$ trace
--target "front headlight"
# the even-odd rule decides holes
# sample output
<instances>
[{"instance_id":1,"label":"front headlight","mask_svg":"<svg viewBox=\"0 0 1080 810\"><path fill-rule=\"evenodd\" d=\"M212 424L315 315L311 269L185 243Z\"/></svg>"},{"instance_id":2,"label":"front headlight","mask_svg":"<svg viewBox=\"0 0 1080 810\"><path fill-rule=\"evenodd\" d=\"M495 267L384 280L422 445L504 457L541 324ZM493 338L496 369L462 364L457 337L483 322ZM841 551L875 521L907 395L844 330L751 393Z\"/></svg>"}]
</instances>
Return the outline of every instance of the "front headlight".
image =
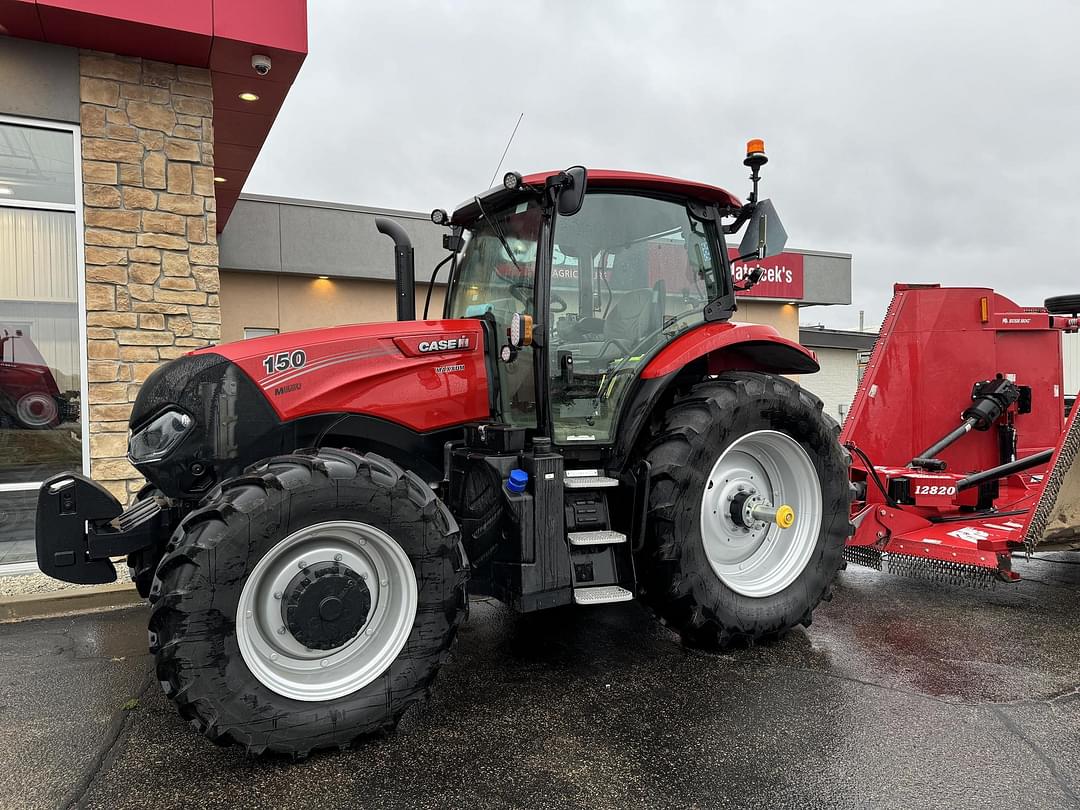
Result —
<instances>
[{"instance_id":1,"label":"front headlight","mask_svg":"<svg viewBox=\"0 0 1080 810\"><path fill-rule=\"evenodd\" d=\"M133 464L159 460L164 457L178 445L193 424L193 420L188 414L175 410L168 410L156 417L149 423L129 437L129 457Z\"/></svg>"}]
</instances>

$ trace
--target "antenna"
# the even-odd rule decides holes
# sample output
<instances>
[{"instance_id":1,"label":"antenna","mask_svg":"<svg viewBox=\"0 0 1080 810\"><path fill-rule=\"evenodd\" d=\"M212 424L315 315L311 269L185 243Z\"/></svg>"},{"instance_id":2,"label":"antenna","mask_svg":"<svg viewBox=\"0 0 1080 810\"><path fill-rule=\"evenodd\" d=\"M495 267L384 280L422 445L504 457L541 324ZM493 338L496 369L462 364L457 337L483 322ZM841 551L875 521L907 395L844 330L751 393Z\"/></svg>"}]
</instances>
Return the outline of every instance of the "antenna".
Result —
<instances>
[{"instance_id":1,"label":"antenna","mask_svg":"<svg viewBox=\"0 0 1080 810\"><path fill-rule=\"evenodd\" d=\"M496 178L511 145L523 117L524 113L522 112L519 116L497 166L489 184L489 188L493 186Z\"/></svg>"}]
</instances>

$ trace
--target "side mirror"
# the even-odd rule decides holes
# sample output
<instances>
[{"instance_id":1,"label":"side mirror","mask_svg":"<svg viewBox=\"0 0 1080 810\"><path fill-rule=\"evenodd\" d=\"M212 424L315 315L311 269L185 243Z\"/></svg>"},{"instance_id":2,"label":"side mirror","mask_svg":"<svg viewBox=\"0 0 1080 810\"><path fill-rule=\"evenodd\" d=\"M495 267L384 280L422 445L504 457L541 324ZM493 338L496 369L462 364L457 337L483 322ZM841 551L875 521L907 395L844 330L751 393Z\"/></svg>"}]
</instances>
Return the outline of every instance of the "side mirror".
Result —
<instances>
[{"instance_id":1,"label":"side mirror","mask_svg":"<svg viewBox=\"0 0 1080 810\"><path fill-rule=\"evenodd\" d=\"M786 245L787 234L770 199L758 201L755 205L739 248L739 258L743 260L752 258L761 259L781 253Z\"/></svg>"},{"instance_id":2,"label":"side mirror","mask_svg":"<svg viewBox=\"0 0 1080 810\"><path fill-rule=\"evenodd\" d=\"M587 169L583 166L573 166L562 173L569 179L569 183L563 185L559 192L557 204L557 211L560 216L572 216L580 210L583 203L587 182Z\"/></svg>"}]
</instances>

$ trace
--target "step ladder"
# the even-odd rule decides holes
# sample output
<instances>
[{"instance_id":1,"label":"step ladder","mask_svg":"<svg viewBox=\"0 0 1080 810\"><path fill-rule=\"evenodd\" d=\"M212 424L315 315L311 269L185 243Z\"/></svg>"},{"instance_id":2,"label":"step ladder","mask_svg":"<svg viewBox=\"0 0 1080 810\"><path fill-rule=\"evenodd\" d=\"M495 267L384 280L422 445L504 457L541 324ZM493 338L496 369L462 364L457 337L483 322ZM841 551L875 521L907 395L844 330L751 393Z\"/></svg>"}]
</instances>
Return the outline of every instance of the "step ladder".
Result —
<instances>
[{"instance_id":1,"label":"step ladder","mask_svg":"<svg viewBox=\"0 0 1080 810\"><path fill-rule=\"evenodd\" d=\"M597 469L571 469L564 472L564 496L567 508L567 541L570 554L574 604L582 605L597 605L630 601L635 598L636 580L630 546L626 535L611 528L608 492L620 486L620 481Z\"/></svg>"}]
</instances>

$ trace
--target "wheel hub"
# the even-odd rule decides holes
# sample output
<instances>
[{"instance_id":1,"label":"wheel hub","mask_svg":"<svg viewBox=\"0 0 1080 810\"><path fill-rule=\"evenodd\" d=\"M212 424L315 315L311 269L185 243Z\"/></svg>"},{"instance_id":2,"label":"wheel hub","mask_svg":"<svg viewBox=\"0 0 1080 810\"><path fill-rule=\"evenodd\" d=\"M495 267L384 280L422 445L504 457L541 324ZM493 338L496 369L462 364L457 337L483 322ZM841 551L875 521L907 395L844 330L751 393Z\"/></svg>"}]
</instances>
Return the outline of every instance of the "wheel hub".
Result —
<instances>
[{"instance_id":1,"label":"wheel hub","mask_svg":"<svg viewBox=\"0 0 1080 810\"><path fill-rule=\"evenodd\" d=\"M302 569L291 581L283 594L281 611L284 625L296 640L309 649L328 650L340 647L357 635L368 619L372 601L370 592L364 580L353 569L336 562L319 562Z\"/></svg>"},{"instance_id":2,"label":"wheel hub","mask_svg":"<svg viewBox=\"0 0 1080 810\"><path fill-rule=\"evenodd\" d=\"M806 566L816 544L822 518L821 491L817 473L806 451L789 435L776 431L764 430L749 433L736 440L720 455L706 479L701 503L700 524L702 543L712 570L729 588L745 596L764 597L777 593L792 583Z\"/></svg>"}]
</instances>

